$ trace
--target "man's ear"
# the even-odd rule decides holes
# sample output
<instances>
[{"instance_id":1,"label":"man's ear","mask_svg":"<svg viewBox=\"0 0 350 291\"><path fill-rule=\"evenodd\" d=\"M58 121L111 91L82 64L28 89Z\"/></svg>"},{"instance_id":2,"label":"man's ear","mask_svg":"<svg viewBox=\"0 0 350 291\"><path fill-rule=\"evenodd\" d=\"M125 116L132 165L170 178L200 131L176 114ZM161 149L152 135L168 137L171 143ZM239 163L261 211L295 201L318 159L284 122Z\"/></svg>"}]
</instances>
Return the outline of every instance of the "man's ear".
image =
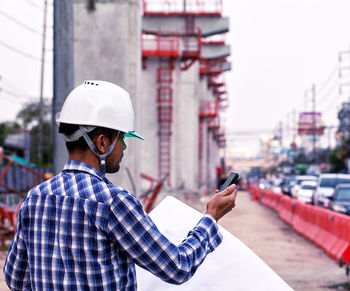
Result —
<instances>
[{"instance_id":1,"label":"man's ear","mask_svg":"<svg viewBox=\"0 0 350 291\"><path fill-rule=\"evenodd\" d=\"M95 138L94 142L97 149L101 154L103 154L107 151L108 145L108 139L104 134L100 134Z\"/></svg>"}]
</instances>

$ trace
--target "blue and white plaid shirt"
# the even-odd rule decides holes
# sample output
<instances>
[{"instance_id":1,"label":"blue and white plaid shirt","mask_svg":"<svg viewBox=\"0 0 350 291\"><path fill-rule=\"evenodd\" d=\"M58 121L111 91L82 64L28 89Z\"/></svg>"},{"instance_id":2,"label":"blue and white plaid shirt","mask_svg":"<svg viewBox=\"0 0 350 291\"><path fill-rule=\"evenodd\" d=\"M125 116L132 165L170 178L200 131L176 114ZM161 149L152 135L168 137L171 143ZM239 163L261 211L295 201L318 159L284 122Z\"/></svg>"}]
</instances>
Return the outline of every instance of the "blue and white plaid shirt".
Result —
<instances>
[{"instance_id":1,"label":"blue and white plaid shirt","mask_svg":"<svg viewBox=\"0 0 350 291\"><path fill-rule=\"evenodd\" d=\"M87 164L75 161L67 161L63 172L29 191L20 211L16 234L10 247L4 268L5 279L10 288L14 290L137 290L135 267L134 262L169 283L179 284L187 280L193 275L208 253L212 252L220 243L222 239L217 226L211 217L204 216L181 244L176 246L161 234L148 215L144 213L142 206L134 195L108 181L103 174Z\"/></svg>"}]
</instances>

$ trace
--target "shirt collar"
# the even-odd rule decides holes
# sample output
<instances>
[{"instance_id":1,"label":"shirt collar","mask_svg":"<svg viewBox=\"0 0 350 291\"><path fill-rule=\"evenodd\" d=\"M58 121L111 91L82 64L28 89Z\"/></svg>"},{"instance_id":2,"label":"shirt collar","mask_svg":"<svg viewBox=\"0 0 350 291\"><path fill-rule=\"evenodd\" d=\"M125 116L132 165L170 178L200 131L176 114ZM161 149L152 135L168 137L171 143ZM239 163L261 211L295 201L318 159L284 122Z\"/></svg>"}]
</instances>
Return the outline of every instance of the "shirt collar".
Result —
<instances>
[{"instance_id":1,"label":"shirt collar","mask_svg":"<svg viewBox=\"0 0 350 291\"><path fill-rule=\"evenodd\" d=\"M102 172L99 171L95 168L88 164L84 163L80 161L72 160L67 160L63 169L63 171L74 171L85 172L94 176L101 180L105 181L106 183L110 183L109 181Z\"/></svg>"}]
</instances>

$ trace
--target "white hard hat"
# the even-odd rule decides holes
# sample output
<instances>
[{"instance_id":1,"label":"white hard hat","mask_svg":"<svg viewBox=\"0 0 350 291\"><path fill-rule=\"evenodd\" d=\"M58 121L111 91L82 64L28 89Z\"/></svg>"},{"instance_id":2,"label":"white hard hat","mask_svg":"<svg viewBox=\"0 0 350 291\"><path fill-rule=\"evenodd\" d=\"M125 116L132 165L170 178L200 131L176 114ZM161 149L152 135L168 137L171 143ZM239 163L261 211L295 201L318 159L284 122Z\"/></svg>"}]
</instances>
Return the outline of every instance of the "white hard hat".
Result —
<instances>
[{"instance_id":1,"label":"white hard hat","mask_svg":"<svg viewBox=\"0 0 350 291\"><path fill-rule=\"evenodd\" d=\"M126 137L136 137L143 139L140 135L135 132L134 119L134 112L128 92L116 84L104 81L84 81L83 84L75 88L67 97L57 120L57 122L71 124L103 127L113 129L124 132Z\"/></svg>"}]
</instances>

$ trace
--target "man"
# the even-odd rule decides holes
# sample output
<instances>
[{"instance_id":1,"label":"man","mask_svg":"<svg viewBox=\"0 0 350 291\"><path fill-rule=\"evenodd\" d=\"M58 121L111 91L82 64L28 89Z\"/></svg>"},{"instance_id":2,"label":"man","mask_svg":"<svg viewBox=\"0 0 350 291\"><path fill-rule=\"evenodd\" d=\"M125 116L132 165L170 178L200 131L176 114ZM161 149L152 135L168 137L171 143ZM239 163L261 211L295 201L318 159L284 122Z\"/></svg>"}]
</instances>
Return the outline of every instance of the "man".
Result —
<instances>
[{"instance_id":1,"label":"man","mask_svg":"<svg viewBox=\"0 0 350 291\"><path fill-rule=\"evenodd\" d=\"M118 172L125 148L124 137L143 138L134 131L134 113L128 93L117 85L101 81L86 81L71 92L65 102L58 120L60 124L59 130L64 136L69 154L69 159L66 163L63 172L30 190L23 203L19 214L17 231L8 253L4 268L4 276L9 287L15 290L137 290L135 263L169 283L181 284L190 278L208 254L216 248L222 240L216 222L234 207L237 190L234 185L215 195L207 205L207 212L181 244L176 246L161 234L150 218L144 212L140 203L133 194L107 180L104 174Z\"/></svg>"}]
</instances>

